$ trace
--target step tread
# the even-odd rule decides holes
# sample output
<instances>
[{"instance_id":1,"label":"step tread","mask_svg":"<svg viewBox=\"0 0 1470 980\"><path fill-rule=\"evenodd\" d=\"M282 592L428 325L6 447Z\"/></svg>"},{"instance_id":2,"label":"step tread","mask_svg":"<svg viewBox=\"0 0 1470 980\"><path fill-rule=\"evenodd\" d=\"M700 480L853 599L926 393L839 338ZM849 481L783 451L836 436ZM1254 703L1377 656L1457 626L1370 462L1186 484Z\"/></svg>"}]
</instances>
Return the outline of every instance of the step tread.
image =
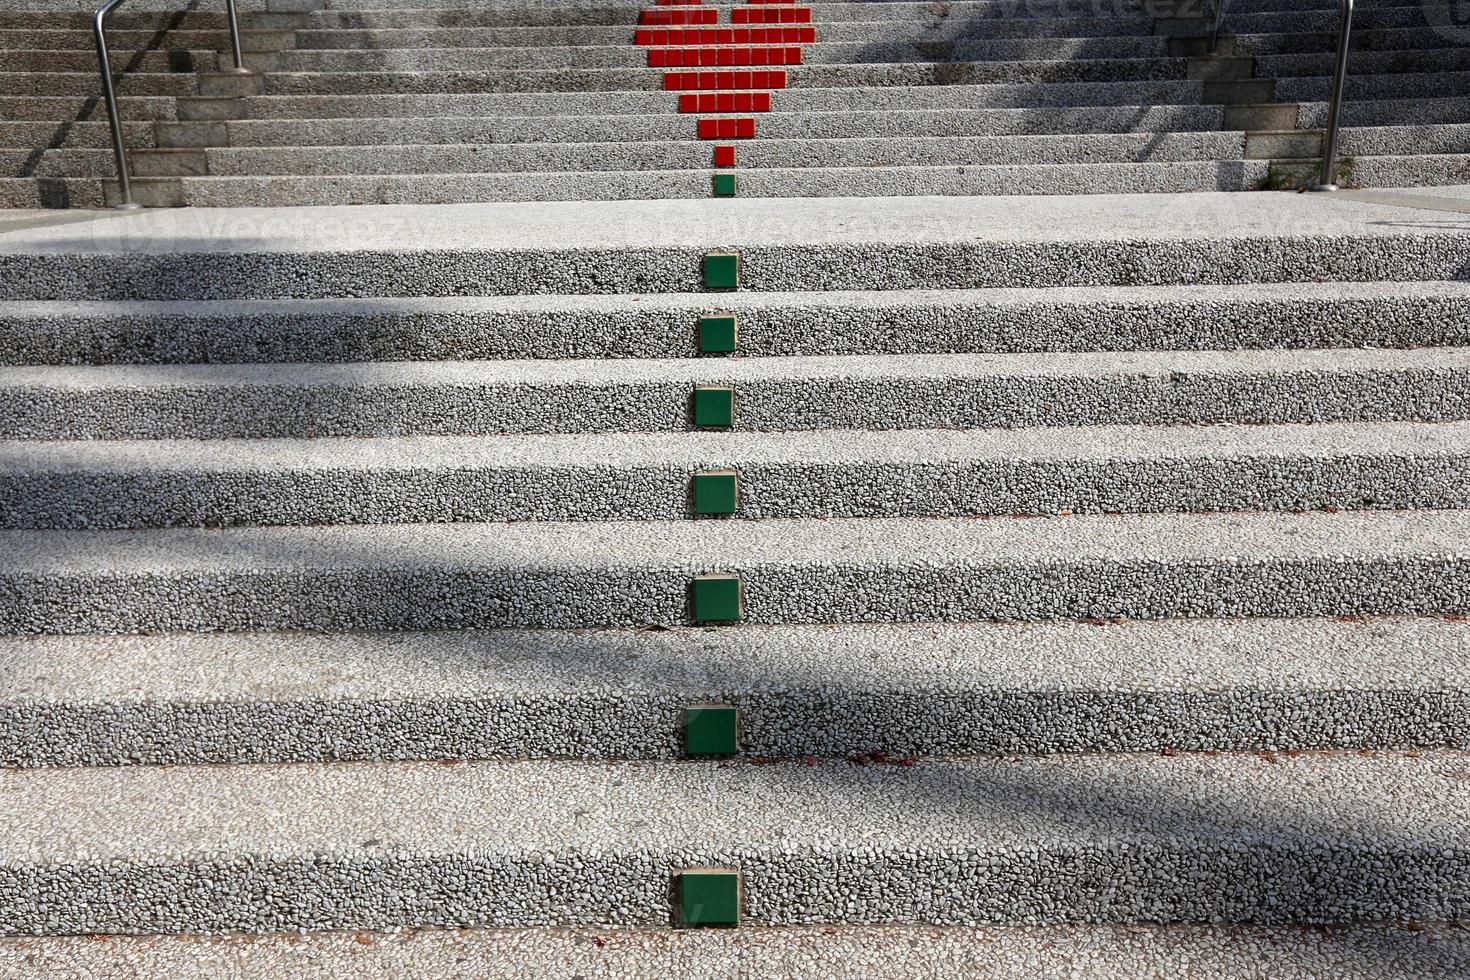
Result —
<instances>
[{"instance_id":1,"label":"step tread","mask_svg":"<svg viewBox=\"0 0 1470 980\"><path fill-rule=\"evenodd\" d=\"M1330 236L1397 238L1405 234L1389 220L1402 213L1386 205L1352 201L1329 201L1315 195L1244 195L1223 193L1175 195L1104 195L1092 197L905 198L900 208L879 199L795 199L781 205L789 219L779 225L750 219L769 212L768 201L672 201L659 203L655 222L644 202L558 202L360 207L340 210L308 207L240 208L230 212L233 227L270 226L275 234L241 241L227 230L216 236L199 235L200 214L186 209L159 209L128 217L124 226L102 216L80 221L75 214L36 219L6 234L0 256L112 254L126 241L129 255L359 253L392 249L532 250L604 248L638 241L643 248L728 246L734 240L749 249L788 245L861 245L874 242L1008 244L1038 242L1219 241ZM1428 238L1470 241L1470 231L1450 227ZM355 234L344 242L343 226L351 226Z\"/></svg>"},{"instance_id":2,"label":"step tread","mask_svg":"<svg viewBox=\"0 0 1470 980\"><path fill-rule=\"evenodd\" d=\"M379 436L366 441L360 438L192 439L187 433L161 440L0 441L0 479L21 479L42 474L156 478L171 474L288 473L400 473L422 475L496 469L568 471L632 468L678 472L705 467L773 467L898 465L932 467L1053 461L1090 465L1118 462L1289 460L1379 460L1444 457L1470 459L1470 421L1279 424L1262 426L1098 426L947 430L633 433L433 436Z\"/></svg>"},{"instance_id":3,"label":"step tread","mask_svg":"<svg viewBox=\"0 0 1470 980\"><path fill-rule=\"evenodd\" d=\"M845 760L763 766L735 763L604 763L571 761L357 764L310 766L86 768L8 772L1 806L11 829L0 857L6 865L142 860L175 864L249 854L266 863L317 853L365 861L383 858L366 839L389 837L398 853L431 856L493 851L523 861L540 852L603 858L616 854L671 856L686 851L733 855L748 851L911 847L1009 852L1032 848L1188 845L1222 851L1250 844L1319 852L1347 846L1388 854L1396 847L1460 853L1454 874L1469 874L1470 825L1462 817L1470 801L1470 754L1445 750L1412 754L1312 754L1266 761L1254 755L1088 756L920 761L912 767L854 766ZM118 806L125 799L148 801L142 806Z\"/></svg>"},{"instance_id":4,"label":"step tread","mask_svg":"<svg viewBox=\"0 0 1470 980\"><path fill-rule=\"evenodd\" d=\"M791 696L799 690L918 692L948 690L1141 693L1470 690L1462 662L1470 644L1470 623L1463 619L1383 617L1358 620L1302 619L1132 621L1117 625L1065 623L754 626L716 630L469 630L444 632L171 634L135 636L0 636L0 702L159 703L182 701L276 704L292 701L450 699L495 696L514 700L551 695L639 696L669 693L701 700Z\"/></svg>"},{"instance_id":5,"label":"step tread","mask_svg":"<svg viewBox=\"0 0 1470 980\"><path fill-rule=\"evenodd\" d=\"M1181 351L1044 353L775 356L760 358L581 358L560 360L418 361L252 364L151 364L87 366L0 366L0 391L77 393L122 392L142 395L213 388L269 387L309 391L326 387L381 388L428 388L446 386L577 384L594 385L668 381L682 383L831 378L859 381L882 378L1143 377L1195 374L1225 376L1247 373L1357 373L1365 371L1470 371L1470 346L1410 349L1376 349ZM1470 298L1470 283L1462 290Z\"/></svg>"},{"instance_id":6,"label":"step tread","mask_svg":"<svg viewBox=\"0 0 1470 980\"><path fill-rule=\"evenodd\" d=\"M1269 513L1213 514L1083 515L1046 519L962 519L858 518L824 521L788 520L745 521L523 522L484 524L417 524L113 531L6 531L1 535L12 557L4 578L13 584L53 576L231 574L311 568L362 571L398 566L471 570L503 567L584 570L642 567L700 574L712 568L834 562L877 567L949 568L1140 561L1245 563L1470 558L1470 511L1427 510L1289 514Z\"/></svg>"}]
</instances>

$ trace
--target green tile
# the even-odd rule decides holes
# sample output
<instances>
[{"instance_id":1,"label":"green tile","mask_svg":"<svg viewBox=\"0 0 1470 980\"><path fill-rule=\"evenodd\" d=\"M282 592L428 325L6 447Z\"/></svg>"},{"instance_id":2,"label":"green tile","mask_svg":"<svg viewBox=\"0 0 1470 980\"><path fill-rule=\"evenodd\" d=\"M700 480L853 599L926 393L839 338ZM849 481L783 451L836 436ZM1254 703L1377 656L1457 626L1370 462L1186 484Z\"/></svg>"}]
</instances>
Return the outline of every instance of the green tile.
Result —
<instances>
[{"instance_id":1,"label":"green tile","mask_svg":"<svg viewBox=\"0 0 1470 980\"><path fill-rule=\"evenodd\" d=\"M740 874L735 869L709 868L684 870L678 873L680 916L682 924L692 926L738 925L740 917Z\"/></svg>"},{"instance_id":2,"label":"green tile","mask_svg":"<svg viewBox=\"0 0 1470 980\"><path fill-rule=\"evenodd\" d=\"M734 514L738 508L739 482L737 473L733 470L715 470L695 473L692 482L694 513L699 514Z\"/></svg>"},{"instance_id":3,"label":"green tile","mask_svg":"<svg viewBox=\"0 0 1470 980\"><path fill-rule=\"evenodd\" d=\"M736 195L737 189L737 178L735 173L715 173L713 183L714 195L718 197L732 197Z\"/></svg>"},{"instance_id":4,"label":"green tile","mask_svg":"<svg viewBox=\"0 0 1470 980\"><path fill-rule=\"evenodd\" d=\"M693 424L700 427L727 428L733 425L735 413L735 400L733 388L722 386L700 386L695 388L692 401Z\"/></svg>"},{"instance_id":5,"label":"green tile","mask_svg":"<svg viewBox=\"0 0 1470 980\"><path fill-rule=\"evenodd\" d=\"M730 313L719 313L701 317L699 321L699 348L702 353L729 353L737 350L738 336L738 326L736 316Z\"/></svg>"},{"instance_id":6,"label":"green tile","mask_svg":"<svg viewBox=\"0 0 1470 980\"><path fill-rule=\"evenodd\" d=\"M738 752L738 709L732 705L706 705L692 706L686 709L686 752L690 755L730 755Z\"/></svg>"},{"instance_id":7,"label":"green tile","mask_svg":"<svg viewBox=\"0 0 1470 980\"><path fill-rule=\"evenodd\" d=\"M741 580L736 576L724 574L698 576L692 583L693 620L698 623L737 622L743 617Z\"/></svg>"},{"instance_id":8,"label":"green tile","mask_svg":"<svg viewBox=\"0 0 1470 980\"><path fill-rule=\"evenodd\" d=\"M732 290L739 287L739 258L737 254L712 252L705 255L703 260L704 282L707 289Z\"/></svg>"}]
</instances>

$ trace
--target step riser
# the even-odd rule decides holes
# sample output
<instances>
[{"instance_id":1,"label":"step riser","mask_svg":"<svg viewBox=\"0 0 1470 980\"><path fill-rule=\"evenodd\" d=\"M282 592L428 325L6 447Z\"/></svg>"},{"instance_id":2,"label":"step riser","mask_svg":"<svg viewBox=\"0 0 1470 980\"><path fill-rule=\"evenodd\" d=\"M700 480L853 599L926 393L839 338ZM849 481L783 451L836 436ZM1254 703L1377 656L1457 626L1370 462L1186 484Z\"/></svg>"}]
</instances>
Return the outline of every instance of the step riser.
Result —
<instances>
[{"instance_id":1,"label":"step riser","mask_svg":"<svg viewBox=\"0 0 1470 980\"><path fill-rule=\"evenodd\" d=\"M10 934L122 934L394 928L398 926L669 925L670 881L681 867L738 866L743 873L745 920L753 924L926 922L930 923L1175 921L1313 923L1398 919L1436 922L1465 916L1470 863L1438 846L1376 842L1330 844L1274 843L1268 848L1233 841L1199 849L1131 840L1114 846L1057 844L1030 854L963 846L929 848L922 857L882 846L808 854L739 846L624 855L591 853L402 856L369 849L369 855L193 861L150 866L139 863L89 863L71 867L13 866L0 871L0 885L9 895L45 895L45 904L16 904L0 920L0 931ZM853 897L854 882L883 881L882 893ZM1078 879L1108 883L1105 897L1077 886ZM413 896L435 895L432 910Z\"/></svg>"},{"instance_id":2,"label":"step riser","mask_svg":"<svg viewBox=\"0 0 1470 980\"><path fill-rule=\"evenodd\" d=\"M680 734L688 705L713 702L736 705L741 713L741 750L751 756L855 756L880 746L889 756L1125 752L1243 751L1470 747L1470 692L1357 690L1160 692L946 690L842 692L821 688L755 693L695 686L660 696L444 698L431 701L361 700L75 704L31 701L0 703L0 767L287 763L501 758L676 759L685 756Z\"/></svg>"},{"instance_id":3,"label":"step riser","mask_svg":"<svg viewBox=\"0 0 1470 980\"><path fill-rule=\"evenodd\" d=\"M684 403L694 384L735 384L739 395L737 428L750 432L838 428L968 428L1118 424L1186 424L1470 419L1470 372L1364 371L1333 375L1242 372L1225 376L1177 371L1154 377L1120 375L1110 378L1030 378L1006 375L947 378L738 378L713 366L681 382L469 385L380 387L364 384L182 386L78 392L42 386L0 386L0 439L78 439L243 438L318 436L515 434L687 430L689 421Z\"/></svg>"},{"instance_id":4,"label":"step riser","mask_svg":"<svg viewBox=\"0 0 1470 980\"><path fill-rule=\"evenodd\" d=\"M507 521L676 520L691 516L690 479L699 469L735 469L740 475L739 518L983 516L1177 512L1461 508L1470 506L1470 456L1257 455L1253 458L1069 460L948 460L920 463L870 461L790 463L745 459L733 450L653 467L592 460L583 465L488 466L468 460L457 465L385 460L383 468L313 470L308 466L231 470L157 465L118 471L47 472L46 454L21 443L3 455L12 459L0 472L0 527L65 529Z\"/></svg>"}]
</instances>

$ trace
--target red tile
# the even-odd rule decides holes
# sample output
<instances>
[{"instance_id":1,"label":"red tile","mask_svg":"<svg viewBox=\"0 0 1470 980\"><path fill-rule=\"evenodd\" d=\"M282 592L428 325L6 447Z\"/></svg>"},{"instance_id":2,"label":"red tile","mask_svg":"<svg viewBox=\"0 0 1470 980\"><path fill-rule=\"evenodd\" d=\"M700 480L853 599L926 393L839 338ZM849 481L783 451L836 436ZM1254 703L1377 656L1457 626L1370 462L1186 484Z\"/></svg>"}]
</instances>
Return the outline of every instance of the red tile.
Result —
<instances>
[{"instance_id":1,"label":"red tile","mask_svg":"<svg viewBox=\"0 0 1470 980\"><path fill-rule=\"evenodd\" d=\"M756 119L747 117L745 118L723 118L719 119L707 118L698 120L698 134L701 139L748 139L756 136Z\"/></svg>"},{"instance_id":2,"label":"red tile","mask_svg":"<svg viewBox=\"0 0 1470 980\"><path fill-rule=\"evenodd\" d=\"M756 7L736 7L731 9L731 24L781 24L810 23L812 19L812 12L810 8L789 6L761 6Z\"/></svg>"},{"instance_id":3,"label":"red tile","mask_svg":"<svg viewBox=\"0 0 1470 980\"><path fill-rule=\"evenodd\" d=\"M661 8L641 11L639 23L643 25L694 25L715 24L718 20L718 10L713 8Z\"/></svg>"},{"instance_id":4,"label":"red tile","mask_svg":"<svg viewBox=\"0 0 1470 980\"><path fill-rule=\"evenodd\" d=\"M734 167L736 164L736 147L732 145L718 145L714 147L713 160L714 167Z\"/></svg>"}]
</instances>

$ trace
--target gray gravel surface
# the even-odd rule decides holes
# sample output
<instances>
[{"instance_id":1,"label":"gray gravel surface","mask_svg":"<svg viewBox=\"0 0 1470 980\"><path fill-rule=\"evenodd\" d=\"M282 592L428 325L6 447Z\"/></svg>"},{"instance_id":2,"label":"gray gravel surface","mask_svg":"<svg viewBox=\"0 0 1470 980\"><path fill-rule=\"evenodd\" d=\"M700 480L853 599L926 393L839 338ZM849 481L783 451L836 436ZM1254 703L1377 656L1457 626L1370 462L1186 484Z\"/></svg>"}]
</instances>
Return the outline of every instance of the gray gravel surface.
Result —
<instances>
[{"instance_id":1,"label":"gray gravel surface","mask_svg":"<svg viewBox=\"0 0 1470 980\"><path fill-rule=\"evenodd\" d=\"M556 432L681 431L690 428L689 393L694 385L732 385L739 391L735 430L974 428L1051 425L1312 422L1390 420L1456 420L1470 418L1470 348L1437 347L1411 350L1335 350L818 356L675 359L384 362L353 364L226 364L0 368L0 436L7 438L203 438Z\"/></svg>"},{"instance_id":2,"label":"gray gravel surface","mask_svg":"<svg viewBox=\"0 0 1470 980\"><path fill-rule=\"evenodd\" d=\"M904 517L1041 514L1443 508L1470 507L1470 423L1385 423L1231 427L1056 427L998 430L829 431L777 433L659 433L349 439L0 442L0 526L12 528L104 528L461 521L674 520L692 516L691 480L697 472L734 469L739 478L736 518Z\"/></svg>"},{"instance_id":3,"label":"gray gravel surface","mask_svg":"<svg viewBox=\"0 0 1470 980\"><path fill-rule=\"evenodd\" d=\"M689 585L697 574L738 572L744 584L746 619L756 623L898 622L1099 617L1264 616L1463 612L1470 609L1470 511L1090 516L986 519L884 519L379 525L130 531L0 531L0 551L12 556L0 579L0 633L139 632L157 630L286 628L341 629L679 624L686 621Z\"/></svg>"},{"instance_id":4,"label":"gray gravel surface","mask_svg":"<svg viewBox=\"0 0 1470 980\"><path fill-rule=\"evenodd\" d=\"M1326 923L1355 919L1444 920L1470 913L1470 763L1461 752L1272 756L1092 756L926 761L907 766L807 763L419 763L37 770L4 773L0 888L16 898L0 911L0 929L7 933L265 931L434 925L667 924L671 873L683 867L736 866L743 872L745 919L769 924L929 922L939 924L1171 921Z\"/></svg>"},{"instance_id":5,"label":"gray gravel surface","mask_svg":"<svg viewBox=\"0 0 1470 980\"><path fill-rule=\"evenodd\" d=\"M1458 619L1392 618L1361 621L1287 620L1136 621L1121 625L1047 623L643 630L193 634L122 637L15 637L0 639L0 764L28 766L518 757L676 758L681 754L684 708L708 701L741 708L741 751L754 756L947 754L1470 746L1470 686L1465 677L1470 625Z\"/></svg>"},{"instance_id":6,"label":"gray gravel surface","mask_svg":"<svg viewBox=\"0 0 1470 980\"><path fill-rule=\"evenodd\" d=\"M1400 283L1295 283L1188 286L878 290L693 294L419 297L280 300L12 302L0 304L0 361L14 364L453 360L500 358L693 357L698 317L719 309L739 315L741 355L844 355L1070 351L1205 351L1268 348L1380 348L1470 346L1470 284L1416 281ZM732 358L705 359L750 380L772 368ZM637 365L612 365L609 369L631 376Z\"/></svg>"},{"instance_id":7,"label":"gray gravel surface","mask_svg":"<svg viewBox=\"0 0 1470 980\"><path fill-rule=\"evenodd\" d=\"M742 256L743 286L760 292L865 287L880 289L1137 284L1458 279L1470 261L1470 220L1445 219L1429 230L1393 207L1303 195L906 198L900 208L882 198L794 199L773 218L768 204L753 200L451 205L403 207L234 209L227 214L186 208L127 213L12 214L0 220L0 299L241 299L357 295L369 284L373 295L685 292L700 290L700 263L705 252L736 248Z\"/></svg>"}]
</instances>

